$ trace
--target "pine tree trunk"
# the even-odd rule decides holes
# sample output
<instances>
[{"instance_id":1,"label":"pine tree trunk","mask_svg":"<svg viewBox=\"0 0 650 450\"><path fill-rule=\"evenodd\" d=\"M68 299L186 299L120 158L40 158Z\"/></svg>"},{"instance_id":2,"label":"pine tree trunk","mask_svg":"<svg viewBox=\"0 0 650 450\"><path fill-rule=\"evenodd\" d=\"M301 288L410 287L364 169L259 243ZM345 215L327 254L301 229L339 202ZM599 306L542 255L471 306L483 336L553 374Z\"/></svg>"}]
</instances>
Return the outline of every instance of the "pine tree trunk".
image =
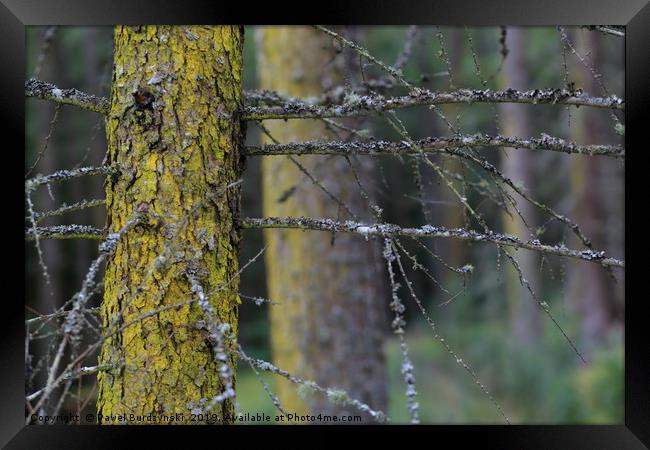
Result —
<instances>
[{"instance_id":1,"label":"pine tree trunk","mask_svg":"<svg viewBox=\"0 0 650 450\"><path fill-rule=\"evenodd\" d=\"M197 298L188 279L193 276L201 285L217 319L230 327L230 332L237 336L238 281L237 277L239 237L234 224L239 209L240 191L233 183L239 179L241 170L239 152L243 132L234 113L242 106L241 86L243 31L239 26L142 26L135 27L117 26L114 33L115 41L111 103L106 125L109 164L120 164L120 175L108 179L106 184L107 230L114 233L122 229L135 212L144 212L147 219L119 240L114 254L107 262L101 311L105 334L116 329L115 322L124 329L109 336L102 348L100 364L115 364L119 369L100 372L98 406L101 423L116 423L105 416L126 414L127 423L149 423L138 415L183 413L185 422L190 422L191 406L203 398L209 399L223 392L225 382L219 377L219 366L200 322L205 317L197 302L166 310L142 320L137 320L142 314ZM227 398L210 412L219 415L219 421L228 422L234 416L233 401ZM230 351L226 361L234 373L235 358ZM132 95L140 89L140 102Z\"/></svg>"},{"instance_id":2,"label":"pine tree trunk","mask_svg":"<svg viewBox=\"0 0 650 450\"><path fill-rule=\"evenodd\" d=\"M349 394L376 409L384 409L386 404L382 339L384 332L383 294L378 290L377 275L378 254L373 243L353 236L306 233L295 230L265 230L267 278L269 297L280 304L271 307L272 347L274 363L285 370L314 380L322 385L345 389ZM342 84L342 67L329 38L310 28L292 27L258 29L257 37L260 88L276 90L285 95L304 97L317 96L330 87ZM304 216L349 219L349 214L304 175L286 156L269 156L262 161L264 216ZM356 213L368 209L345 159L316 156L303 156L296 159L335 196ZM282 143L315 139L336 139L319 120L265 121L272 136ZM282 380L277 387L280 401L287 410L303 413L343 414L351 412L347 407L333 404L321 397L312 397L308 405L300 399L294 386Z\"/></svg>"}]
</instances>

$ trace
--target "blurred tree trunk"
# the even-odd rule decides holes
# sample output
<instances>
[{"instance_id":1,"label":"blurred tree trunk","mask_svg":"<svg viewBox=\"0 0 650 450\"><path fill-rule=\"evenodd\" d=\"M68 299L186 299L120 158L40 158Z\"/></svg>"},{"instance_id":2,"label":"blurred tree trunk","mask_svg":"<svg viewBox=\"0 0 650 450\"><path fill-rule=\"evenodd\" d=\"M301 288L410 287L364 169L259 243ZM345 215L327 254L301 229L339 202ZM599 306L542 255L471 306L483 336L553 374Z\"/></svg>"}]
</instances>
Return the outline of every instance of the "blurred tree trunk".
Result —
<instances>
[{"instance_id":1,"label":"blurred tree trunk","mask_svg":"<svg viewBox=\"0 0 650 450\"><path fill-rule=\"evenodd\" d=\"M30 265L25 266L36 268L30 274L30 281L27 286L27 292L31 300L28 304L34 305L36 310L42 314L48 314L53 312L64 303L65 287L61 282L63 278L63 244L59 239L40 240L40 246L50 279L49 285L38 262L38 257L32 241L27 243L33 253L33 258ZM26 172L32 167L43 147L45 139L49 132L56 110L56 106L48 102L32 109L36 124L33 140L33 150L26 161L25 168ZM39 173L46 174L54 172L60 168L58 158L60 154L58 147L57 130L55 124L46 152L29 176L31 177ZM35 210L44 211L56 209L60 203L55 200L61 198L58 194L59 184L54 184L31 194ZM54 38L44 59L39 76L47 80L53 76L52 68L57 66L58 60L58 54L54 51L59 42ZM33 340L30 344L30 353L35 359L31 361L32 367L47 353L48 343L44 340ZM33 28L27 30L33 37L39 51L43 35L43 28ZM47 375L42 369L36 376L29 390L33 390L33 386L43 386ZM47 218L38 225L51 225Z\"/></svg>"},{"instance_id":2,"label":"blurred tree trunk","mask_svg":"<svg viewBox=\"0 0 650 450\"><path fill-rule=\"evenodd\" d=\"M463 207L455 195L437 175L428 169L432 176L436 178L436 182L441 189L442 196L440 205L432 205L432 208L442 212L443 226L450 228L465 228ZM461 78L461 72L464 50L463 30L458 27L448 28L446 44L446 49L450 64L452 73L449 79L449 89L458 89L463 87L463 82ZM460 240L448 239L442 245L443 249L442 254L447 263L455 267L463 266L466 262L466 244ZM463 174L463 166L460 160L456 158L445 158L441 167L452 173ZM451 104L442 106L442 111L452 124L456 125L456 117L463 106ZM446 270L446 284L448 288L459 285L458 275ZM458 183L454 184L459 193L463 194L465 188ZM451 135L452 131L447 129L445 134Z\"/></svg>"},{"instance_id":3,"label":"blurred tree trunk","mask_svg":"<svg viewBox=\"0 0 650 450\"><path fill-rule=\"evenodd\" d=\"M281 368L316 381L322 385L345 389L349 394L376 409L386 409L384 362L382 344L384 295L379 290L382 284L377 282L378 253L374 243L349 235L307 234L297 230L264 230L268 247L265 256L269 297L281 304L270 307L273 361ZM276 90L285 95L303 97L320 95L329 88L342 84L342 62L333 49L331 39L311 28L293 27L258 28L257 45L260 88ZM286 156L269 156L262 161L263 185L263 211L265 216L305 216L350 219L347 213L315 185ZM295 159L331 192L355 212L368 209L351 172L344 158L330 158L319 156L303 156ZM282 143L315 139L333 139L333 133L327 131L322 121L315 120L265 121L272 136ZM278 386L279 398L285 408L292 411L337 414L351 412L348 407L334 404L319 396L310 399L309 405L301 401L294 387L281 380Z\"/></svg>"},{"instance_id":4,"label":"blurred tree trunk","mask_svg":"<svg viewBox=\"0 0 650 450\"><path fill-rule=\"evenodd\" d=\"M611 283L605 270L597 265L591 264L580 264L570 261L568 265L570 298L574 299L582 319L582 335L587 349L592 345L602 342L606 337L611 319L611 300L612 296ZM581 227L585 235L590 238L595 248L604 248L606 243L605 216L604 205L605 193L603 188L608 181L603 178L601 172L602 161L598 158L586 156L577 156L571 159L571 185L574 202L573 213L574 218ZM582 144L605 143L614 126L609 118L599 111L591 111L587 108L571 108L571 139ZM585 56L589 51L589 60L600 73L601 44L598 33L576 30L570 35L578 52ZM601 87L587 68L576 62L572 75L578 87L591 94L601 93Z\"/></svg>"},{"instance_id":5,"label":"blurred tree trunk","mask_svg":"<svg viewBox=\"0 0 650 450\"><path fill-rule=\"evenodd\" d=\"M61 282L63 278L63 244L60 240L52 239L40 241L43 258L50 276L50 284L48 285L44 277L39 277L39 283L43 294L38 297L43 302L38 308L41 313L46 314L53 312L63 304L66 288ZM57 119L45 154L30 176L40 173L45 174L53 173L61 168L61 161L64 157L58 145L64 143L61 139L60 120ZM36 153L41 151L46 137L52 127L51 122L55 116L56 106L48 104L35 109L38 120L38 129L36 141ZM43 211L54 210L60 206L62 197L60 192L61 186L56 184L38 192L35 204L36 208ZM51 44L44 60L39 76L47 80L53 76L53 67L57 67L60 62L60 49L59 41L55 38ZM59 107L59 118L64 114L63 107ZM28 168L32 165L34 161L28 161ZM38 39L42 38L39 33Z\"/></svg>"},{"instance_id":6,"label":"blurred tree trunk","mask_svg":"<svg viewBox=\"0 0 650 450\"><path fill-rule=\"evenodd\" d=\"M538 341L540 336L540 325L538 305L526 287L522 285L515 269L508 261L504 262L505 286L514 338L520 342L531 345ZM530 88L526 60L526 29L518 27L508 27L507 32L506 43L509 50L500 74L501 89L516 89L525 90ZM530 150L522 149L505 149L501 150L501 172L516 183L520 183L528 189L532 188L533 179L532 174L533 156ZM517 236L527 241L535 227L535 213L534 206L517 196L516 208L521 212L521 217L512 207L508 208L509 214L504 211L502 215L503 229L505 233ZM529 114L529 106L503 103L499 105L501 132L507 136L516 136L526 138L532 135ZM514 254L525 277L536 292L538 291L538 261L536 253L523 250Z\"/></svg>"},{"instance_id":7,"label":"blurred tree trunk","mask_svg":"<svg viewBox=\"0 0 650 450\"><path fill-rule=\"evenodd\" d=\"M118 325L136 321L104 342L99 363L117 365L120 369L99 372L98 412L101 416L127 414L184 414L185 422L190 422L191 405L203 398L210 399L224 392L226 384L220 376L220 362L215 359L211 343L198 323L206 317L198 303L167 310L143 320L134 320L142 314L198 298L188 279L193 275L200 283L216 318L236 337L239 282L237 277L239 237L233 222L239 212L240 189L229 185L240 178L239 147L242 137L239 121L231 118L242 107L241 92L243 28L227 26L120 26L115 29L114 67L110 110L107 118L108 162L120 164L123 169L118 178L108 177L106 184L107 226L111 233L121 230L136 211L145 211L147 220L119 240L114 254L107 262L101 313L104 331L108 332L116 315L121 318ZM211 411L223 422L231 421L234 414L233 399L225 399ZM151 109L135 107L133 92L145 88L155 99ZM236 361L231 351L225 359L233 374ZM128 423L143 423L146 419L131 419L127 416ZM227 339L227 347L232 350L232 341Z\"/></svg>"}]
</instances>

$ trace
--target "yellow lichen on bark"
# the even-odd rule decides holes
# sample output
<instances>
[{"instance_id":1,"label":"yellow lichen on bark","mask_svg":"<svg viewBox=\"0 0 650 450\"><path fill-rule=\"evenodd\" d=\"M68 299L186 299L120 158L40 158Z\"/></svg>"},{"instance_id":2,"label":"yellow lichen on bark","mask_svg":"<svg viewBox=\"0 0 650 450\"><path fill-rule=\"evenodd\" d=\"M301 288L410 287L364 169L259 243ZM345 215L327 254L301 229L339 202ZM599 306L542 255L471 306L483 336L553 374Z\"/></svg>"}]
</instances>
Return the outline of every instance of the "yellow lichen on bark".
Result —
<instances>
[{"instance_id":1,"label":"yellow lichen on bark","mask_svg":"<svg viewBox=\"0 0 650 450\"><path fill-rule=\"evenodd\" d=\"M239 237L234 222L239 212L240 190L236 183L241 172L239 150L242 140L242 130L235 114L242 106L241 84L243 32L241 27L221 26L118 26L115 30L114 66L110 108L107 118L108 162L122 168L119 176L108 178L106 185L107 226L110 232L119 231L135 212L144 212L148 220L120 239L114 254L107 262L101 311L104 331L108 334L123 326L123 331L110 335L102 347L99 363L115 365L117 369L99 374L98 414L102 423L150 423L141 416L183 413L184 422L191 422L191 404L220 394L225 389L209 341L198 323L205 318L197 302L166 310L142 320L135 320L149 312L197 298L187 276L194 276L209 295L209 302L217 319L229 325L235 336L237 331L238 282L236 278ZM234 416L233 403L228 398L211 412L227 422ZM235 358L230 352L227 363L235 370Z\"/></svg>"},{"instance_id":2,"label":"yellow lichen on bark","mask_svg":"<svg viewBox=\"0 0 650 450\"><path fill-rule=\"evenodd\" d=\"M385 408L383 355L381 347L382 296L377 294L378 284L373 270L373 244L357 237L337 235L333 244L332 236L326 233L307 233L296 230L267 229L263 231L267 249L265 259L269 298L280 303L270 308L271 334L273 361L278 367L326 386L344 388L353 396L379 409ZM343 84L343 62L334 49L330 38L311 27L264 27L258 29L256 35L259 88L274 90L283 95L303 98L319 96L328 89ZM264 216L294 216L350 218L335 202L316 185L286 156L267 156L262 161ZM368 210L345 159L317 156L295 156L299 163L321 182L329 192L356 211ZM263 123L275 140L284 143L312 140L335 140L337 135L326 129L323 121L306 119L302 120L268 120ZM323 412L337 415L349 411L346 406L334 405L319 396L303 399L294 385L285 380L278 380L278 396L285 410L301 414Z\"/></svg>"}]
</instances>

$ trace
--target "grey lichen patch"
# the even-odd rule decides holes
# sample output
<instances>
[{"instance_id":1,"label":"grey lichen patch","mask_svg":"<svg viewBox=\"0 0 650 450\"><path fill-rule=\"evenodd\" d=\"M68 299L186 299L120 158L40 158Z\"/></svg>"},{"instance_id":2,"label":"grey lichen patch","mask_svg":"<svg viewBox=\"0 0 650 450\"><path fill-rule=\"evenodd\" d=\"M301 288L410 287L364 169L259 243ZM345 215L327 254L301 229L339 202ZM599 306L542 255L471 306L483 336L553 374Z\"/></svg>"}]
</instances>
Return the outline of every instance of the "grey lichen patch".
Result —
<instances>
[{"instance_id":1,"label":"grey lichen patch","mask_svg":"<svg viewBox=\"0 0 650 450\"><path fill-rule=\"evenodd\" d=\"M328 400L334 403L339 405L343 405L349 403L350 399L346 391L339 389L328 389L327 394Z\"/></svg>"},{"instance_id":2,"label":"grey lichen patch","mask_svg":"<svg viewBox=\"0 0 650 450\"><path fill-rule=\"evenodd\" d=\"M316 392L316 383L312 381L306 381L298 386L297 391L298 394L301 399L305 400L315 392Z\"/></svg>"}]
</instances>

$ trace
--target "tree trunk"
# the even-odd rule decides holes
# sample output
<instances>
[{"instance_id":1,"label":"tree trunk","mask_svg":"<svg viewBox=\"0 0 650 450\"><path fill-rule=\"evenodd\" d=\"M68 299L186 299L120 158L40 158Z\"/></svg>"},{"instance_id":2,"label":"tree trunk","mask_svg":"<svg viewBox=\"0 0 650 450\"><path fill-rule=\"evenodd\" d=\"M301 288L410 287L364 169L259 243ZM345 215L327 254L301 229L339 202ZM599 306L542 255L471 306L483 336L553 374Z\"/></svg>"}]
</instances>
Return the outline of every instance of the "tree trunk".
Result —
<instances>
[{"instance_id":1,"label":"tree trunk","mask_svg":"<svg viewBox=\"0 0 650 450\"><path fill-rule=\"evenodd\" d=\"M270 307L273 360L279 367L301 376L313 379L321 385L341 388L376 409L385 409L386 402L382 339L384 333L383 296L378 290L377 277L378 253L374 243L351 236L299 232L295 230L265 230L267 278L269 297L281 304ZM305 97L319 95L329 87L342 84L342 67L329 38L310 28L294 27L260 28L257 35L260 88L276 90L285 95ZM300 216L350 218L343 209L308 178L285 156L269 156L262 161L264 216ZM368 209L345 159L316 156L304 156L296 158L331 193L356 212ZM281 142L334 138L321 121L316 120L266 121L271 136ZM301 401L294 386L280 380L278 387L280 401L288 411L339 414L351 412L347 407L335 405L320 397L312 397L309 405Z\"/></svg>"},{"instance_id":2,"label":"tree trunk","mask_svg":"<svg viewBox=\"0 0 650 450\"><path fill-rule=\"evenodd\" d=\"M439 176L427 167L426 170L440 188L442 204L432 205L431 209L439 211L443 225L449 228L462 228L466 226L463 208L458 199ZM455 27L447 29L445 44L450 62L452 73L449 89L456 89L463 85L461 77L462 62L464 49L463 31L459 28ZM455 267L460 267L467 263L467 245L460 240L449 240L441 245L433 241L434 251L438 245L441 249L440 255L447 263ZM465 175L461 161L455 158L441 158L439 165L450 172ZM459 112L463 110L463 105L444 105L440 108L444 115L455 125L455 120ZM460 284L458 275L449 271L444 271L445 287L452 288L454 293ZM451 135L452 131L448 129L438 120L432 123L437 123L440 128L444 126L445 130L441 131L441 135ZM460 194L464 196L465 188L457 182L453 183Z\"/></svg>"},{"instance_id":3,"label":"tree trunk","mask_svg":"<svg viewBox=\"0 0 650 450\"><path fill-rule=\"evenodd\" d=\"M117 422L146 423L146 414L184 414L183 421L190 422L191 406L221 394L226 386L200 320L205 320L202 308L196 302L167 310L138 321L142 314L198 298L189 280L192 276L200 283L217 320L230 326L229 333L237 334L238 281L237 277L239 237L234 223L239 211L240 189L231 185L239 179L241 171L239 153L243 133L234 113L242 106L241 86L243 31L241 27L221 26L118 26L115 30L114 64L110 110L107 119L108 163L120 164L120 176L108 178L106 185L107 229L113 233L120 231L137 211L144 212L147 220L122 237L107 264L104 282L105 293L101 309L104 331L110 336L103 345L99 364L112 364L118 368L99 373L98 412L102 423L116 423L105 416L127 414ZM234 414L232 399L226 399L212 410L219 422L230 422ZM234 374L236 360L231 351L225 362ZM111 335L116 317L120 331ZM232 350L232 340L227 339L227 348Z\"/></svg>"},{"instance_id":4,"label":"tree trunk","mask_svg":"<svg viewBox=\"0 0 650 450\"><path fill-rule=\"evenodd\" d=\"M538 341L541 334L538 305L526 287L522 286L515 268L504 260L505 285L509 308L513 334L517 341L530 345ZM509 52L500 75L501 89L509 88L522 90L529 89L526 56L525 28L509 27L507 31L507 45ZM501 169L504 175L515 182L519 182L529 190L533 186L531 152L524 149L502 149ZM536 212L533 205L517 196L518 200L516 206L526 223L513 208L509 208L510 214L502 213L503 229L505 233L513 235L525 240L529 239L534 228ZM531 129L529 117L529 105L505 104L499 105L500 124L502 128L501 132L507 136L520 136L525 138L531 136ZM515 255L524 276L534 290L538 291L537 280L538 266L537 255L533 252L522 250Z\"/></svg>"},{"instance_id":5,"label":"tree trunk","mask_svg":"<svg viewBox=\"0 0 650 450\"><path fill-rule=\"evenodd\" d=\"M581 326L584 346L587 351L595 344L602 343L606 336L611 322L610 299L613 295L606 271L596 265L568 262L571 298L575 300L582 319ZM604 183L601 173L602 162L597 158L585 156L578 156L571 159L571 186L574 199L574 214L576 222L580 225L585 235L591 239L594 247L600 249L606 246L605 214L603 210L605 195L602 187ZM614 127L610 119L606 119L601 111L590 111L586 108L572 108L571 140L586 144L606 142L608 134L603 131L608 127ZM590 51L588 61L600 72L600 45L598 33L577 31L570 35L577 51L584 55ZM582 87L585 92L594 93L600 92L600 86L588 69L576 62L574 76L577 86Z\"/></svg>"}]
</instances>

